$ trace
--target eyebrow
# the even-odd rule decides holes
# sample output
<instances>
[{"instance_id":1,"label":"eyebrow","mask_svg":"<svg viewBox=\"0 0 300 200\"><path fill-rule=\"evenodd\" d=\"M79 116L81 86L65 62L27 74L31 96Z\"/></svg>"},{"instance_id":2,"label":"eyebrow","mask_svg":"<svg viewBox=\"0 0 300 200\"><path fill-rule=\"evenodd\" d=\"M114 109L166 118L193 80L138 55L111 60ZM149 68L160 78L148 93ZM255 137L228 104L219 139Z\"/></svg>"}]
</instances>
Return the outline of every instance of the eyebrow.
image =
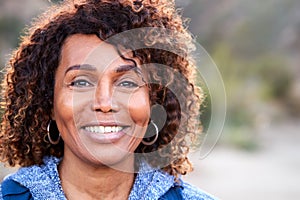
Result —
<instances>
[{"instance_id":1,"label":"eyebrow","mask_svg":"<svg viewBox=\"0 0 300 200\"><path fill-rule=\"evenodd\" d=\"M95 71L97 70L96 67L93 66L88 64L77 64L79 65L75 65L68 67L66 71L65 70L65 74L70 71L73 70L77 70L81 69L79 70Z\"/></svg>"},{"instance_id":2,"label":"eyebrow","mask_svg":"<svg viewBox=\"0 0 300 200\"><path fill-rule=\"evenodd\" d=\"M117 73L123 73L128 71L132 71L131 70L138 74L140 77L141 75L141 77L143 81L143 82L147 83L146 82L142 74L142 72L140 68L139 68L135 65L121 65L114 71Z\"/></svg>"},{"instance_id":3,"label":"eyebrow","mask_svg":"<svg viewBox=\"0 0 300 200\"><path fill-rule=\"evenodd\" d=\"M97 71L97 68L92 65L88 64L79 64L77 65L73 65L67 68L67 70L65 72L66 75L69 71L74 70L82 70L93 71ZM141 74L141 71L137 66L133 65L120 65L117 69L113 70L117 73L122 73L133 70L134 71L139 74Z\"/></svg>"},{"instance_id":4,"label":"eyebrow","mask_svg":"<svg viewBox=\"0 0 300 200\"><path fill-rule=\"evenodd\" d=\"M116 70L115 68L115 72L118 73L122 73L133 70L133 71L141 73L140 72L140 71L138 67L134 65L120 65Z\"/></svg>"}]
</instances>

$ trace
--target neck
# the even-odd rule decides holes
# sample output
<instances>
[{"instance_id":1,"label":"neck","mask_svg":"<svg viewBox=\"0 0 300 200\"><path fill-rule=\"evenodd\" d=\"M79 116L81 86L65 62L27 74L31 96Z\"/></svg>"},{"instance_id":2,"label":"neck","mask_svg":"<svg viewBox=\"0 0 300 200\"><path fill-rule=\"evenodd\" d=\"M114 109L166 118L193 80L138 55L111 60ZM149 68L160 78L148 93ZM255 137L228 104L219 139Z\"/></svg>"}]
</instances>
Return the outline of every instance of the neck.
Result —
<instances>
[{"instance_id":1,"label":"neck","mask_svg":"<svg viewBox=\"0 0 300 200\"><path fill-rule=\"evenodd\" d=\"M121 200L128 199L130 192L134 182L134 173L130 173L117 170L107 166L101 166L97 167L89 165L82 161L74 159L63 158L62 162L59 166L59 172L61 180L62 187L66 196L68 200L85 199L85 200L100 199L114 199ZM125 162L133 167L134 163L134 158L130 158Z\"/></svg>"}]
</instances>

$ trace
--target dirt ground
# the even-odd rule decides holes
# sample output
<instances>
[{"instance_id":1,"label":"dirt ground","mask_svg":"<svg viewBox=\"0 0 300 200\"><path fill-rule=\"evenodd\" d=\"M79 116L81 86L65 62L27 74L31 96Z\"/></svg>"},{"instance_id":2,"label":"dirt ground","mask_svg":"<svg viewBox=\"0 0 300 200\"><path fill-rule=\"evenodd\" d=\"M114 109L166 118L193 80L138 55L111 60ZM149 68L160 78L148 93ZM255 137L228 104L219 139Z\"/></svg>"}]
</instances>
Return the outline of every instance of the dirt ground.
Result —
<instances>
[{"instance_id":1,"label":"dirt ground","mask_svg":"<svg viewBox=\"0 0 300 200\"><path fill-rule=\"evenodd\" d=\"M277 200L300 200L300 121L294 121L285 123L272 125L267 129L263 131L259 135L259 140L260 148L252 152L248 152L226 147L219 145L203 160L199 159L196 151L191 157L195 166L195 170L184 178L193 184L221 199L228 200L264 200L268 199Z\"/></svg>"}]
</instances>

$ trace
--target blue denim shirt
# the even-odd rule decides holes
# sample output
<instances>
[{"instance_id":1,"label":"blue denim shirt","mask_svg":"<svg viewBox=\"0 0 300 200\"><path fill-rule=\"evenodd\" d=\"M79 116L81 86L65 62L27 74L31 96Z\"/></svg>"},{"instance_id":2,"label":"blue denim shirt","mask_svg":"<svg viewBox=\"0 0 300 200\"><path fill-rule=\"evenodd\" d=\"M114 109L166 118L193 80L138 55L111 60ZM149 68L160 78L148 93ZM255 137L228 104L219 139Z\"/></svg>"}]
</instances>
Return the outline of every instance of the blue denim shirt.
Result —
<instances>
[{"instance_id":1,"label":"blue denim shirt","mask_svg":"<svg viewBox=\"0 0 300 200\"><path fill-rule=\"evenodd\" d=\"M57 167L60 161L60 159L53 157L46 157L44 160L44 165L39 166L35 165L33 166L20 168L17 172L7 177L8 178L20 183L29 189L34 199L61 200L67 200L62 189ZM148 164L143 164L142 169L138 174L136 178L132 189L128 199L131 200L157 200L169 190L175 184L174 177L158 169L152 169ZM189 200L215 200L216 198L185 182L182 182L183 190L182 189L183 198ZM0 187L0 200L2 199L1 185ZM149 168L146 171L145 168Z\"/></svg>"}]
</instances>

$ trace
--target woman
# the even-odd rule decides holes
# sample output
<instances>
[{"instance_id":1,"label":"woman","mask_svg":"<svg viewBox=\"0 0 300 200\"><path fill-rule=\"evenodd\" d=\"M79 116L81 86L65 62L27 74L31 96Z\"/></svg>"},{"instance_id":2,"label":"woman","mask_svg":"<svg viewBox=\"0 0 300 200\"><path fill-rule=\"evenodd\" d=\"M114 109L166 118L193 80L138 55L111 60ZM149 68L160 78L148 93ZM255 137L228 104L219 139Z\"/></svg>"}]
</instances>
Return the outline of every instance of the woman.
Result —
<instances>
[{"instance_id":1,"label":"woman","mask_svg":"<svg viewBox=\"0 0 300 200\"><path fill-rule=\"evenodd\" d=\"M191 37L183 25L182 18L176 13L173 2L164 0L159 1L83 0L77 2L69 1L52 8L35 22L11 58L4 85L5 108L0 137L0 153L2 161L21 168L2 182L0 193L3 199L167 199L214 199L211 196L181 180L180 176L192 170L192 166L187 157L189 141L199 134L198 117L201 100L201 94L194 86L192 77L194 68L189 52L192 42ZM166 38L166 32L148 27L172 30L171 37ZM127 31L139 29L139 31L123 35ZM164 47L178 50L175 54ZM179 32L184 38L177 37L175 32Z\"/></svg>"}]
</instances>

